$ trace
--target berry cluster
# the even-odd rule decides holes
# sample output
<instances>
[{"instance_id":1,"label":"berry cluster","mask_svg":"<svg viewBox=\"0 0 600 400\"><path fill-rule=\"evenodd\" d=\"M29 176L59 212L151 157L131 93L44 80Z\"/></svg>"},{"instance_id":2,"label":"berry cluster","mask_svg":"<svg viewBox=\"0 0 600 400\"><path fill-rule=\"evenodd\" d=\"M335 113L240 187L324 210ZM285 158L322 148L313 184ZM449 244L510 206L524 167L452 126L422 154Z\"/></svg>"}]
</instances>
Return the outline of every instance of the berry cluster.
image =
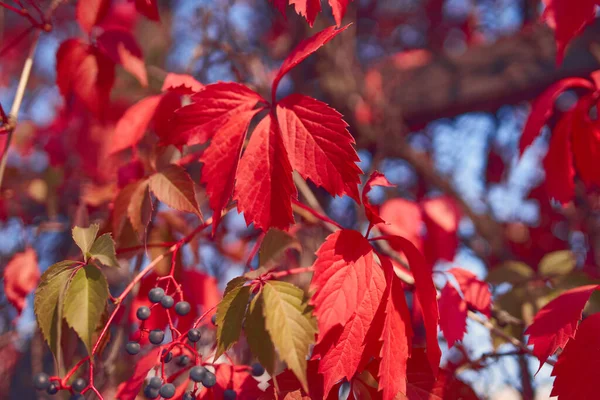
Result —
<instances>
[{"instance_id":1,"label":"berry cluster","mask_svg":"<svg viewBox=\"0 0 600 400\"><path fill-rule=\"evenodd\" d=\"M61 381L57 378L51 378L45 373L37 373L33 379L34 388L40 391L46 391L50 395L55 395L62 389L71 391L71 395L70 400L82 400L85 398L81 393L89 386L86 380L82 378L76 378L70 386L61 386Z\"/></svg>"}]
</instances>

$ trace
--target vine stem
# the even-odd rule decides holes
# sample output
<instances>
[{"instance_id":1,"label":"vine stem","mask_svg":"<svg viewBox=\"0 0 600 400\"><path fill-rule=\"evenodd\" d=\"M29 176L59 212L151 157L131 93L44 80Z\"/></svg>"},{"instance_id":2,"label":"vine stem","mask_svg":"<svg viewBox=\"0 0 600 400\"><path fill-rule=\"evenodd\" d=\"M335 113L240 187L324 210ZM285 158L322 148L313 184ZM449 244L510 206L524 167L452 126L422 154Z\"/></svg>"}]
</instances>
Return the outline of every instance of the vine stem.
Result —
<instances>
[{"instance_id":1,"label":"vine stem","mask_svg":"<svg viewBox=\"0 0 600 400\"><path fill-rule=\"evenodd\" d=\"M0 187L1 189L8 156L8 150L10 146L21 106L24 96L26 87L30 77L35 53L39 40L41 34L41 30L36 30L34 39L31 45L25 62L23 68L9 115L9 126L6 141L0 161Z\"/></svg>"}]
</instances>

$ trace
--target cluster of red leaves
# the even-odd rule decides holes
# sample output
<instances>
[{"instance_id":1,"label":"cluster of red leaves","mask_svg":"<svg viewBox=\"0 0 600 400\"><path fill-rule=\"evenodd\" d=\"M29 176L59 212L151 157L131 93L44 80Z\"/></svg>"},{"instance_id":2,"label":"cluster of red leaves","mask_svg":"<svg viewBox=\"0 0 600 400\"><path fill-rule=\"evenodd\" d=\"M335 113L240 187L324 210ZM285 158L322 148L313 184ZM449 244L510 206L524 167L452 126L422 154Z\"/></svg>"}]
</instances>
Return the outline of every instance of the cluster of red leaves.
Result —
<instances>
[{"instance_id":1,"label":"cluster of red leaves","mask_svg":"<svg viewBox=\"0 0 600 400\"><path fill-rule=\"evenodd\" d=\"M295 6L295 11L306 19L310 26L312 27L319 12L321 12L321 0L270 0L274 7L278 9L285 18L286 12L286 6L291 5ZM341 26L344 15L351 0L328 0L330 6L332 10L337 26Z\"/></svg>"},{"instance_id":2,"label":"cluster of red leaves","mask_svg":"<svg viewBox=\"0 0 600 400\"><path fill-rule=\"evenodd\" d=\"M329 236L317 252L311 287L315 290L311 300L318 323L319 333L313 353L313 360L319 360L317 370L323 377L323 393L326 398L334 386L342 378L352 382L356 375L364 370L374 356L378 361L379 390L383 391L383 400L394 399L400 393L407 394L407 363L411 353L413 332L410 313L405 297L402 283L395 275L393 264L388 257L375 251L369 240L356 231L341 230ZM437 340L438 312L435 287L427 263L417 248L408 240L400 236L390 235L381 238L402 251L408 260L415 282L416 296L419 302L426 331L427 356L431 370L437 374L441 354ZM381 218L367 200L366 193L373 185L391 186L380 173L374 173L366 184L363 193L363 199L371 224L381 222ZM375 261L376 257L380 259L380 265Z\"/></svg>"},{"instance_id":3,"label":"cluster of red leaves","mask_svg":"<svg viewBox=\"0 0 600 400\"><path fill-rule=\"evenodd\" d=\"M3 272L4 288L4 293L8 301L17 311L20 314L26 305L26 296L33 291L37 286L40 276L39 268L35 251L31 248L28 248L23 252L15 254L5 267Z\"/></svg>"},{"instance_id":4,"label":"cluster of red leaves","mask_svg":"<svg viewBox=\"0 0 600 400\"><path fill-rule=\"evenodd\" d=\"M381 217L387 223L379 223L378 228L386 234L402 236L408 239L425 255L430 266L439 259L449 261L453 261L458 244L457 231L461 216L460 209L454 200L448 196L441 196L416 202L400 198L396 198L386 201L380 208ZM402 251L396 248L397 251Z\"/></svg>"},{"instance_id":5,"label":"cluster of red leaves","mask_svg":"<svg viewBox=\"0 0 600 400\"><path fill-rule=\"evenodd\" d=\"M580 78L567 78L552 85L539 97L533 102L531 112L524 128L520 143L521 152L531 145L544 126L550 122L551 117L556 117L549 148L544 160L544 166L546 173L546 186L549 196L564 204L568 203L573 199L575 192L575 186L574 179L576 174L588 188L600 185L600 170L594 165L600 157L600 120L594 115L600 91L596 82ZM557 99L565 90L577 90L581 92L578 101L573 108L558 115L554 111L554 106Z\"/></svg>"},{"instance_id":6,"label":"cluster of red leaves","mask_svg":"<svg viewBox=\"0 0 600 400\"><path fill-rule=\"evenodd\" d=\"M274 98L279 82L293 68L322 46L344 30L331 27L300 43L284 61L272 84L272 100L271 104L257 93L239 83L218 83L209 85L191 97L193 103L176 111L171 132L161 139L161 143L179 146L212 141L199 160L204 164L201 181L205 185L214 217L213 230L218 226L220 215L232 196L248 224L253 223L256 228L266 230L271 227L286 229L294 222L290 201L298 196L292 177L292 170L296 170L304 179L309 179L333 195L348 195L357 201L361 170L357 166L358 157L353 147L354 140L347 130L341 114L324 103L303 95L293 94L279 101ZM243 153L242 148L251 120L262 111L269 111L257 124Z\"/></svg>"}]
</instances>

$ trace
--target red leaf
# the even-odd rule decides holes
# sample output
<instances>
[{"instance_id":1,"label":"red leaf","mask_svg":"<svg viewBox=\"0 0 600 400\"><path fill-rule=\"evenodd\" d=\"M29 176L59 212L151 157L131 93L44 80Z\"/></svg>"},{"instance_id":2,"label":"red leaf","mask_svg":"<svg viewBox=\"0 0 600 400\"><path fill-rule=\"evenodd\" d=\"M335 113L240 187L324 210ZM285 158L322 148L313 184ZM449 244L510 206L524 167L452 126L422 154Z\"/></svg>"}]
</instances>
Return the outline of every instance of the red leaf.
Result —
<instances>
[{"instance_id":1,"label":"red leaf","mask_svg":"<svg viewBox=\"0 0 600 400\"><path fill-rule=\"evenodd\" d=\"M135 6L138 12L143 15L152 20L159 21L160 17L158 11L158 6L156 0L135 0Z\"/></svg>"},{"instance_id":2,"label":"red leaf","mask_svg":"<svg viewBox=\"0 0 600 400\"><path fill-rule=\"evenodd\" d=\"M595 86L589 81L582 78L567 78L553 84L549 87L538 97L531 103L531 110L520 140L520 153L522 154L528 146L532 144L551 115L553 114L555 101L562 92L568 89L579 88L583 88L593 90Z\"/></svg>"},{"instance_id":3,"label":"red leaf","mask_svg":"<svg viewBox=\"0 0 600 400\"><path fill-rule=\"evenodd\" d=\"M329 3L332 9L333 14L337 25L338 27L342 25L342 20L346 12L348 5L351 0L329 0Z\"/></svg>"},{"instance_id":4,"label":"red leaf","mask_svg":"<svg viewBox=\"0 0 600 400\"><path fill-rule=\"evenodd\" d=\"M578 173L584 183L587 187L600 186L600 171L598 168L598 159L600 159L600 123L596 120L591 120L589 114L590 109L594 106L596 101L595 96L589 96L585 99L581 99L577 107L573 112L571 135L575 165Z\"/></svg>"},{"instance_id":5,"label":"red leaf","mask_svg":"<svg viewBox=\"0 0 600 400\"><path fill-rule=\"evenodd\" d=\"M387 234L404 237L411 241L419 250L423 249L422 233L424 229L421 209L417 203L401 198L395 198L385 202L380 209L380 217L388 224L381 224L378 226L381 231ZM393 248L397 251L402 251L398 248ZM393 246L394 242L389 244Z\"/></svg>"},{"instance_id":6,"label":"red leaf","mask_svg":"<svg viewBox=\"0 0 600 400\"><path fill-rule=\"evenodd\" d=\"M379 390L383 390L383 400L394 400L399 393L406 393L407 362L411 352L413 331L410 320L410 315L401 282L394 274L392 264L383 256L382 261L385 265L388 286L387 291L387 301L385 315L385 321L380 339L383 343L380 354L381 360L378 373L379 381Z\"/></svg>"},{"instance_id":7,"label":"red leaf","mask_svg":"<svg viewBox=\"0 0 600 400\"><path fill-rule=\"evenodd\" d=\"M233 199L237 201L238 210L244 213L244 217L247 224L254 223L256 228L265 231L272 227L287 229L294 221L291 205L291 198L297 198L297 191L292 179L292 171L276 120L273 115L269 114L258 125L253 133L241 159L236 176L236 182Z\"/></svg>"},{"instance_id":8,"label":"red leaf","mask_svg":"<svg viewBox=\"0 0 600 400\"><path fill-rule=\"evenodd\" d=\"M369 242L358 232L351 230L340 230L328 236L316 253L317 258L314 264L314 274L310 286L316 290L310 302L315 306L314 314L317 318L320 335L324 336L331 329L340 323L343 327L357 310L371 285L373 270L373 250Z\"/></svg>"},{"instance_id":9,"label":"red leaf","mask_svg":"<svg viewBox=\"0 0 600 400\"><path fill-rule=\"evenodd\" d=\"M337 382L344 378L350 381L358 370L368 344L367 335L371 327L381 303L386 287L386 279L381 268L372 268L372 278L370 285L356 311L347 322L344 327L337 326L333 329L319 335L318 343L315 347L314 353L322 355L319 364L319 372L324 376L324 392L326 397Z\"/></svg>"},{"instance_id":10,"label":"red leaf","mask_svg":"<svg viewBox=\"0 0 600 400\"><path fill-rule=\"evenodd\" d=\"M190 94L194 92L197 92L204 88L204 85L203 85L190 75L184 74L168 73L165 78L162 86L161 91L175 90L183 94Z\"/></svg>"},{"instance_id":11,"label":"red leaf","mask_svg":"<svg viewBox=\"0 0 600 400\"><path fill-rule=\"evenodd\" d=\"M4 286L4 292L6 297L10 304L14 306L20 316L26 305L26 298L30 292L36 288L40 277L40 273L38 265L36 253L32 248L27 248L24 252L16 253L6 265L3 272Z\"/></svg>"},{"instance_id":12,"label":"red leaf","mask_svg":"<svg viewBox=\"0 0 600 400\"><path fill-rule=\"evenodd\" d=\"M240 156L245 137L252 118L257 114L258 110L250 110L242 113L225 123L214 136L209 147L204 152L199 160L204 164L201 177L201 182L206 185L206 191L209 197L209 203L213 213L213 233L215 233L221 218L221 213L230 200L233 189Z\"/></svg>"},{"instance_id":13,"label":"red leaf","mask_svg":"<svg viewBox=\"0 0 600 400\"><path fill-rule=\"evenodd\" d=\"M355 141L346 128L346 124L341 115L336 110L317 100L303 95L294 94L287 97L277 104L277 116L291 165L305 179L310 179L318 186L324 187L331 195L340 195L347 194L358 202L358 186L362 172L355 163L360 160L353 147Z\"/></svg>"},{"instance_id":14,"label":"red leaf","mask_svg":"<svg viewBox=\"0 0 600 400\"><path fill-rule=\"evenodd\" d=\"M289 4L294 6L297 13L305 18L311 27L313 26L315 20L317 15L321 10L321 0L289 0Z\"/></svg>"},{"instance_id":15,"label":"red leaf","mask_svg":"<svg viewBox=\"0 0 600 400\"><path fill-rule=\"evenodd\" d=\"M97 39L98 48L102 50L115 64L121 64L125 70L132 74L140 83L144 87L148 85L147 73L143 58L142 52L136 40L130 32L121 28L112 28L104 31Z\"/></svg>"},{"instance_id":16,"label":"red leaf","mask_svg":"<svg viewBox=\"0 0 600 400\"><path fill-rule=\"evenodd\" d=\"M260 397L264 392L258 388L258 383L251 375L247 366L242 366L226 364L217 364L215 367L215 374L217 382L210 390L203 387L198 398L200 400L218 400L223 399L225 389L233 389L237 394L236 399L243 400L254 400Z\"/></svg>"},{"instance_id":17,"label":"red leaf","mask_svg":"<svg viewBox=\"0 0 600 400\"><path fill-rule=\"evenodd\" d=\"M535 316L532 324L528 327L524 333L529 336L528 344L533 345L533 353L540 361L540 369L551 354L555 353L558 348L564 348L570 338L573 338L577 329L577 325L582 316L582 311L594 290L598 289L598 285L586 285L566 291L543 307Z\"/></svg>"},{"instance_id":18,"label":"red leaf","mask_svg":"<svg viewBox=\"0 0 600 400\"><path fill-rule=\"evenodd\" d=\"M546 175L545 183L548 196L558 201L562 204L566 204L572 200L575 194L575 186L574 181L575 173L573 161L573 157L571 137L573 118L573 113L566 113L558 122L553 130L549 145L549 148L543 162ZM578 132L573 139L575 142L575 137L585 136L585 132Z\"/></svg>"},{"instance_id":19,"label":"red leaf","mask_svg":"<svg viewBox=\"0 0 600 400\"><path fill-rule=\"evenodd\" d=\"M556 61L558 65L562 62L566 48L570 41L582 31L584 27L592 21L595 17L595 6L597 2L594 0L583 0L577 3L577 7L573 7L573 4L567 0L543 0L546 7L542 16L549 26L555 30L555 36L557 47Z\"/></svg>"},{"instance_id":20,"label":"red leaf","mask_svg":"<svg viewBox=\"0 0 600 400\"><path fill-rule=\"evenodd\" d=\"M454 259L458 242L457 232L459 223L461 217L459 208L453 199L447 196L442 196L422 201L422 207L423 211L422 215L427 229L427 234L424 252L432 265L439 259L450 261Z\"/></svg>"},{"instance_id":21,"label":"red leaf","mask_svg":"<svg viewBox=\"0 0 600 400\"><path fill-rule=\"evenodd\" d=\"M420 251L407 239L397 236L385 236L380 239L385 239L394 248L399 248L405 255L415 280L416 294L422 309L423 317L426 333L427 355L432 371L437 374L438 369L441 356L441 352L437 338L437 332L439 316L437 301L437 292L432 277L432 273Z\"/></svg>"},{"instance_id":22,"label":"red leaf","mask_svg":"<svg viewBox=\"0 0 600 400\"><path fill-rule=\"evenodd\" d=\"M390 187L395 186L388 181L384 174L377 171L374 171L369 178L365 184L362 191L362 202L364 206L365 212L371 226L381 223L385 223L385 221L380 217L378 209L372 205L371 205L367 196L373 186L377 186Z\"/></svg>"},{"instance_id":23,"label":"red leaf","mask_svg":"<svg viewBox=\"0 0 600 400\"><path fill-rule=\"evenodd\" d=\"M408 380L406 396L400 395L397 400L478 400L477 396L471 388L463 382L456 378L453 372L441 369L437 374L433 374L431 370L424 350L420 348L413 348L412 355L408 362Z\"/></svg>"},{"instance_id":24,"label":"red leaf","mask_svg":"<svg viewBox=\"0 0 600 400\"><path fill-rule=\"evenodd\" d=\"M348 25L337 30L334 26L326 28L313 36L300 42L290 54L283 62L272 84L272 99L275 104L275 97L278 85L283 76L317 50L347 28ZM302 13L300 10L308 8L310 15L313 15L310 10L318 8L311 20L314 22L314 18L320 9L320 0L307 0L316 3L312 6L308 5L306 0L290 0L290 4L295 4L297 12ZM307 19L312 27L312 23L307 16ZM308 15L305 13L302 15Z\"/></svg>"},{"instance_id":25,"label":"red leaf","mask_svg":"<svg viewBox=\"0 0 600 400\"><path fill-rule=\"evenodd\" d=\"M159 95L144 98L126 110L122 117L118 121L114 131L112 139L110 142L110 148L109 152L113 154L131 147L137 145L144 135L147 130L149 125L155 114L157 108L163 97Z\"/></svg>"},{"instance_id":26,"label":"red leaf","mask_svg":"<svg viewBox=\"0 0 600 400\"><path fill-rule=\"evenodd\" d=\"M99 23L107 14L111 5L111 0L81 0L77 1L76 16L78 22L84 32L89 33L93 27Z\"/></svg>"},{"instance_id":27,"label":"red leaf","mask_svg":"<svg viewBox=\"0 0 600 400\"><path fill-rule=\"evenodd\" d=\"M449 283L447 283L441 292L441 296L439 300L440 316L440 328L448 343L448 347L452 347L456 341L461 341L463 338L466 331L467 305L453 285Z\"/></svg>"},{"instance_id":28,"label":"red leaf","mask_svg":"<svg viewBox=\"0 0 600 400\"><path fill-rule=\"evenodd\" d=\"M557 396L561 400L569 400L592 399L597 398L598 392L597 375L600 368L600 335L600 313L595 313L582 322L574 338L568 342L564 350L560 355L557 362L552 371L552 376L556 377L554 381L551 396Z\"/></svg>"},{"instance_id":29,"label":"red leaf","mask_svg":"<svg viewBox=\"0 0 600 400\"><path fill-rule=\"evenodd\" d=\"M183 107L176 112L172 121L173 125L169 135L161 136L161 143L179 146L187 144L204 143L213 137L219 128L225 124L229 119L237 117L241 113L251 110L260 102L266 102L262 97L242 84L220 82L215 84L207 85L204 89L192 96L193 104Z\"/></svg>"},{"instance_id":30,"label":"red leaf","mask_svg":"<svg viewBox=\"0 0 600 400\"><path fill-rule=\"evenodd\" d=\"M202 219L202 215L195 194L194 183L188 173L179 165L171 164L166 167L158 171L149 178L149 188L161 202L174 209L181 211L195 213Z\"/></svg>"},{"instance_id":31,"label":"red leaf","mask_svg":"<svg viewBox=\"0 0 600 400\"><path fill-rule=\"evenodd\" d=\"M57 52L57 84L62 95L66 98L72 94L81 100L88 109L99 116L109 102L109 95L115 80L114 64L109 58L95 48L84 43L77 39L68 39L62 43Z\"/></svg>"},{"instance_id":32,"label":"red leaf","mask_svg":"<svg viewBox=\"0 0 600 400\"><path fill-rule=\"evenodd\" d=\"M158 364L161 351L161 347L155 347L148 353L135 362L134 371L133 375L127 381L120 384L115 397L120 400L135 400L144 383L146 377L151 369Z\"/></svg>"},{"instance_id":33,"label":"red leaf","mask_svg":"<svg viewBox=\"0 0 600 400\"><path fill-rule=\"evenodd\" d=\"M491 318L491 294L488 283L480 280L473 273L461 268L451 268L448 272L452 274L457 280L465 301L475 309L490 318Z\"/></svg>"}]
</instances>

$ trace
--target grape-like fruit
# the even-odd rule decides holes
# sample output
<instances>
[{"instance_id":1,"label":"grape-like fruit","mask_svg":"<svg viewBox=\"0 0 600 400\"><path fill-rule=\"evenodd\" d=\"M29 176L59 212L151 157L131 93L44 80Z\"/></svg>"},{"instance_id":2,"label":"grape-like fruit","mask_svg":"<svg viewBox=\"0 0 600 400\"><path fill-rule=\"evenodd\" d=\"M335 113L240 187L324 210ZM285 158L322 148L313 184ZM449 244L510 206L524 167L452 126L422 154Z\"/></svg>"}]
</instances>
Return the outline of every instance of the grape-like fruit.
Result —
<instances>
[{"instance_id":1,"label":"grape-like fruit","mask_svg":"<svg viewBox=\"0 0 600 400\"><path fill-rule=\"evenodd\" d=\"M176 362L178 366L183 367L184 367L189 364L190 360L189 356L183 355L179 357L178 356L177 362Z\"/></svg>"},{"instance_id":2,"label":"grape-like fruit","mask_svg":"<svg viewBox=\"0 0 600 400\"><path fill-rule=\"evenodd\" d=\"M155 287L148 292L148 296L149 300L153 303L159 303L165 295L164 289L157 287Z\"/></svg>"},{"instance_id":3,"label":"grape-like fruit","mask_svg":"<svg viewBox=\"0 0 600 400\"><path fill-rule=\"evenodd\" d=\"M202 381L208 372L206 368L202 366L196 366L190 369L190 379L193 381L198 383Z\"/></svg>"},{"instance_id":4,"label":"grape-like fruit","mask_svg":"<svg viewBox=\"0 0 600 400\"><path fill-rule=\"evenodd\" d=\"M192 392L185 392L182 398L182 400L195 400L195 398Z\"/></svg>"},{"instance_id":5,"label":"grape-like fruit","mask_svg":"<svg viewBox=\"0 0 600 400\"><path fill-rule=\"evenodd\" d=\"M126 345L126 349L127 353L131 355L135 355L139 353L141 349L141 347L139 343L135 342L128 342Z\"/></svg>"},{"instance_id":6,"label":"grape-like fruit","mask_svg":"<svg viewBox=\"0 0 600 400\"><path fill-rule=\"evenodd\" d=\"M77 378L72 384L72 389L76 392L82 392L87 386L87 382L85 379L81 378Z\"/></svg>"},{"instance_id":7,"label":"grape-like fruit","mask_svg":"<svg viewBox=\"0 0 600 400\"><path fill-rule=\"evenodd\" d=\"M191 329L188 333L188 339L189 341L194 343L198 342L201 338L201 334L200 330L196 329Z\"/></svg>"},{"instance_id":8,"label":"grape-like fruit","mask_svg":"<svg viewBox=\"0 0 600 400\"><path fill-rule=\"evenodd\" d=\"M235 400L237 396L237 394L234 390L230 389L228 389L224 391L223 396L224 400Z\"/></svg>"},{"instance_id":9,"label":"grape-like fruit","mask_svg":"<svg viewBox=\"0 0 600 400\"><path fill-rule=\"evenodd\" d=\"M150 386L146 386L144 389L144 396L149 399L156 399L159 395L159 389L148 387Z\"/></svg>"},{"instance_id":10,"label":"grape-like fruit","mask_svg":"<svg viewBox=\"0 0 600 400\"><path fill-rule=\"evenodd\" d=\"M166 352L166 350L163 350L163 354L162 352L164 362L167 363L168 363L172 360L173 356L172 352Z\"/></svg>"},{"instance_id":11,"label":"grape-like fruit","mask_svg":"<svg viewBox=\"0 0 600 400\"><path fill-rule=\"evenodd\" d=\"M169 296L170 295L165 295L160 301L161 305L165 308L169 309L170 308L174 305L174 301L173 297Z\"/></svg>"},{"instance_id":12,"label":"grape-like fruit","mask_svg":"<svg viewBox=\"0 0 600 400\"><path fill-rule=\"evenodd\" d=\"M191 310L191 306L188 302L184 301L179 301L175 306L175 311L178 315L183 316L187 315Z\"/></svg>"},{"instance_id":13,"label":"grape-like fruit","mask_svg":"<svg viewBox=\"0 0 600 400\"><path fill-rule=\"evenodd\" d=\"M139 307L136 313L136 315L138 319L143 321L148 319L150 317L151 313L151 312L150 308L146 306L141 306L143 307Z\"/></svg>"},{"instance_id":14,"label":"grape-like fruit","mask_svg":"<svg viewBox=\"0 0 600 400\"><path fill-rule=\"evenodd\" d=\"M265 371L264 367L260 364L258 363L254 363L251 368L252 368L252 374L254 377L258 377L263 375Z\"/></svg>"},{"instance_id":15,"label":"grape-like fruit","mask_svg":"<svg viewBox=\"0 0 600 400\"><path fill-rule=\"evenodd\" d=\"M163 382L161 378L157 376L153 376L155 377L150 378L148 385L150 387L156 389L160 389L160 386L161 388Z\"/></svg>"},{"instance_id":16,"label":"grape-like fruit","mask_svg":"<svg viewBox=\"0 0 600 400\"><path fill-rule=\"evenodd\" d=\"M209 388L213 387L216 383L216 376L212 373L210 371L206 371L206 373L202 380L202 384L207 388Z\"/></svg>"},{"instance_id":17,"label":"grape-like fruit","mask_svg":"<svg viewBox=\"0 0 600 400\"><path fill-rule=\"evenodd\" d=\"M165 335L164 331L163 331L159 329L155 329L150 332L149 337L149 341L153 344L158 345L162 343L164 339Z\"/></svg>"},{"instance_id":18,"label":"grape-like fruit","mask_svg":"<svg viewBox=\"0 0 600 400\"><path fill-rule=\"evenodd\" d=\"M79 393L76 393L72 395L69 400L85 400L85 396Z\"/></svg>"},{"instance_id":19,"label":"grape-like fruit","mask_svg":"<svg viewBox=\"0 0 600 400\"><path fill-rule=\"evenodd\" d=\"M54 395L59 392L59 387L56 383L52 382L46 390L49 395Z\"/></svg>"},{"instance_id":20,"label":"grape-like fruit","mask_svg":"<svg viewBox=\"0 0 600 400\"><path fill-rule=\"evenodd\" d=\"M217 317L215 313L211 318L211 322L215 327L216 325Z\"/></svg>"},{"instance_id":21,"label":"grape-like fruit","mask_svg":"<svg viewBox=\"0 0 600 400\"><path fill-rule=\"evenodd\" d=\"M176 389L174 385L170 383L164 385L160 388L159 393L163 398L168 399L172 398L175 394L176 393Z\"/></svg>"},{"instance_id":22,"label":"grape-like fruit","mask_svg":"<svg viewBox=\"0 0 600 400\"><path fill-rule=\"evenodd\" d=\"M50 380L48 375L44 373L39 373L34 376L33 383L34 387L38 390L46 390L51 384Z\"/></svg>"}]
</instances>

